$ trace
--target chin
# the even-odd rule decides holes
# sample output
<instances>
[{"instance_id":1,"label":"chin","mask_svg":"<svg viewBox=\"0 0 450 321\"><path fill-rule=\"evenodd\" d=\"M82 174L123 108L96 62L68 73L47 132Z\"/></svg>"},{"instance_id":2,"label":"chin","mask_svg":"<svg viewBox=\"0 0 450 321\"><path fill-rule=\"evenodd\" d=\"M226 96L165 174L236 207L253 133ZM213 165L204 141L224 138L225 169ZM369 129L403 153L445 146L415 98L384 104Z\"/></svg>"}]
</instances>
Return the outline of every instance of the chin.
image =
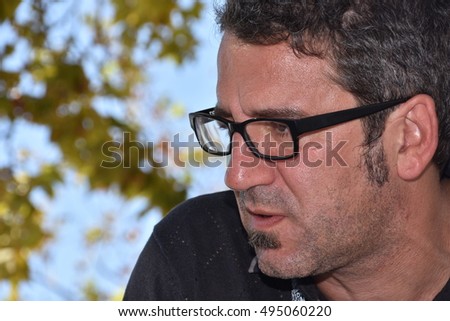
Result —
<instances>
[{"instance_id":1,"label":"chin","mask_svg":"<svg viewBox=\"0 0 450 321\"><path fill-rule=\"evenodd\" d=\"M263 263L258 265L262 273L268 276L276 278L285 279L289 279L298 277L297 275L289 272L277 266L271 265L273 264L265 264Z\"/></svg>"},{"instance_id":2,"label":"chin","mask_svg":"<svg viewBox=\"0 0 450 321\"><path fill-rule=\"evenodd\" d=\"M258 263L258 267L265 275L278 278L285 279L295 278L308 276L310 274L306 271L302 271L304 267L302 267L297 264L292 260L292 256L280 255L280 250L257 250Z\"/></svg>"}]
</instances>

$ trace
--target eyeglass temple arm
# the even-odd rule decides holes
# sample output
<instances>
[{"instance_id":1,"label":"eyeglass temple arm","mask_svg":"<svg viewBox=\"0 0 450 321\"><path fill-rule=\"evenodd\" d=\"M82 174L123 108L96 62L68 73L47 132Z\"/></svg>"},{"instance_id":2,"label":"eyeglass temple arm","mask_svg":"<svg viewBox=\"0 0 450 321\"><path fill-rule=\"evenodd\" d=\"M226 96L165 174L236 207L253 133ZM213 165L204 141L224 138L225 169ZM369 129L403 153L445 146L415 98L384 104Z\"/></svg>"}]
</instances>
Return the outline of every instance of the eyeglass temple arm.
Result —
<instances>
[{"instance_id":1,"label":"eyeglass temple arm","mask_svg":"<svg viewBox=\"0 0 450 321\"><path fill-rule=\"evenodd\" d=\"M318 130L328 127L346 122L360 118L365 117L391 107L393 107L401 103L405 102L408 98L404 98L381 103L377 103L351 109L342 110L330 113L325 115L321 115L313 116L299 120L295 122L296 126L299 130L297 137L306 132Z\"/></svg>"}]
</instances>

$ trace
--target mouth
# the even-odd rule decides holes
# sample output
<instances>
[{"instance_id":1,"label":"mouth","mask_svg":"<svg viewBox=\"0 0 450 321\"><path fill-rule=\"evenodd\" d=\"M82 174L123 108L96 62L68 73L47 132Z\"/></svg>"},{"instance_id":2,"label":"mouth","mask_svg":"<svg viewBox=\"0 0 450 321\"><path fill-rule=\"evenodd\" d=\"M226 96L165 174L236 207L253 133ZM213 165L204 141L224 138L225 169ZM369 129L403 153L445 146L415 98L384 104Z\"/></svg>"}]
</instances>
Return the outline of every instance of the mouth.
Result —
<instances>
[{"instance_id":1,"label":"mouth","mask_svg":"<svg viewBox=\"0 0 450 321\"><path fill-rule=\"evenodd\" d=\"M286 216L279 214L275 214L265 211L251 210L246 207L246 211L249 215L250 220L249 222L253 230L267 230L271 229L282 221Z\"/></svg>"}]
</instances>

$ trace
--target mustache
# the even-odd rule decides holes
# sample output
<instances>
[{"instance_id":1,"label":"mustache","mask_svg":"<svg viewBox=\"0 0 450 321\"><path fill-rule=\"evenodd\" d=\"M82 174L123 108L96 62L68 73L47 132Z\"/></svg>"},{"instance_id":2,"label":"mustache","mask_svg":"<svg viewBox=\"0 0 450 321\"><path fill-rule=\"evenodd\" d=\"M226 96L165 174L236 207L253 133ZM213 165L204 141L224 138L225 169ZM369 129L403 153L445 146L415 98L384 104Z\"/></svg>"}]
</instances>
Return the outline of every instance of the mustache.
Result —
<instances>
[{"instance_id":1,"label":"mustache","mask_svg":"<svg viewBox=\"0 0 450 321\"><path fill-rule=\"evenodd\" d=\"M247 207L246 205L257 205L261 207L266 206L269 208L280 208L286 206L287 202L284 201L284 197L283 193L278 190L268 190L261 186L256 186L244 191L239 191L237 194L237 199L240 206L243 209Z\"/></svg>"}]
</instances>

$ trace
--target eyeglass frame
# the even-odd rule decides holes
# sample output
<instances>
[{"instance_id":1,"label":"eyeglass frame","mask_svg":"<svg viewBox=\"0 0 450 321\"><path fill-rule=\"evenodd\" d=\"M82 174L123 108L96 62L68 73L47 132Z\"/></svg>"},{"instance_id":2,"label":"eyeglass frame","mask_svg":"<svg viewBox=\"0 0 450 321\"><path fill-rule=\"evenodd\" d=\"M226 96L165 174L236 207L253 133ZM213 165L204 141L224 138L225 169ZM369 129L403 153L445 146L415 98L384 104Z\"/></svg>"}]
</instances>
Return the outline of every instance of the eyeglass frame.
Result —
<instances>
[{"instance_id":1,"label":"eyeglass frame","mask_svg":"<svg viewBox=\"0 0 450 321\"><path fill-rule=\"evenodd\" d=\"M307 117L299 119L273 118L251 118L243 122L238 123L229 120L223 117L214 115L215 107L195 112L189 114L190 125L193 130L202 149L213 155L220 156L226 156L231 154L232 150L231 146L226 152L214 152L208 150L206 146L201 144L196 126L195 118L201 116L220 121L227 124L230 137L230 147L232 141L232 137L236 131L243 137L247 146L254 155L259 158L273 161L276 160L285 160L295 157L299 152L299 137L306 133L311 132L368 116L396 106L407 101L409 98L401 98L384 102L365 105L347 109ZM260 153L250 138L245 128L250 123L260 121L270 121L282 123L288 126L293 141L294 147L293 153L287 156L273 156Z\"/></svg>"}]
</instances>

